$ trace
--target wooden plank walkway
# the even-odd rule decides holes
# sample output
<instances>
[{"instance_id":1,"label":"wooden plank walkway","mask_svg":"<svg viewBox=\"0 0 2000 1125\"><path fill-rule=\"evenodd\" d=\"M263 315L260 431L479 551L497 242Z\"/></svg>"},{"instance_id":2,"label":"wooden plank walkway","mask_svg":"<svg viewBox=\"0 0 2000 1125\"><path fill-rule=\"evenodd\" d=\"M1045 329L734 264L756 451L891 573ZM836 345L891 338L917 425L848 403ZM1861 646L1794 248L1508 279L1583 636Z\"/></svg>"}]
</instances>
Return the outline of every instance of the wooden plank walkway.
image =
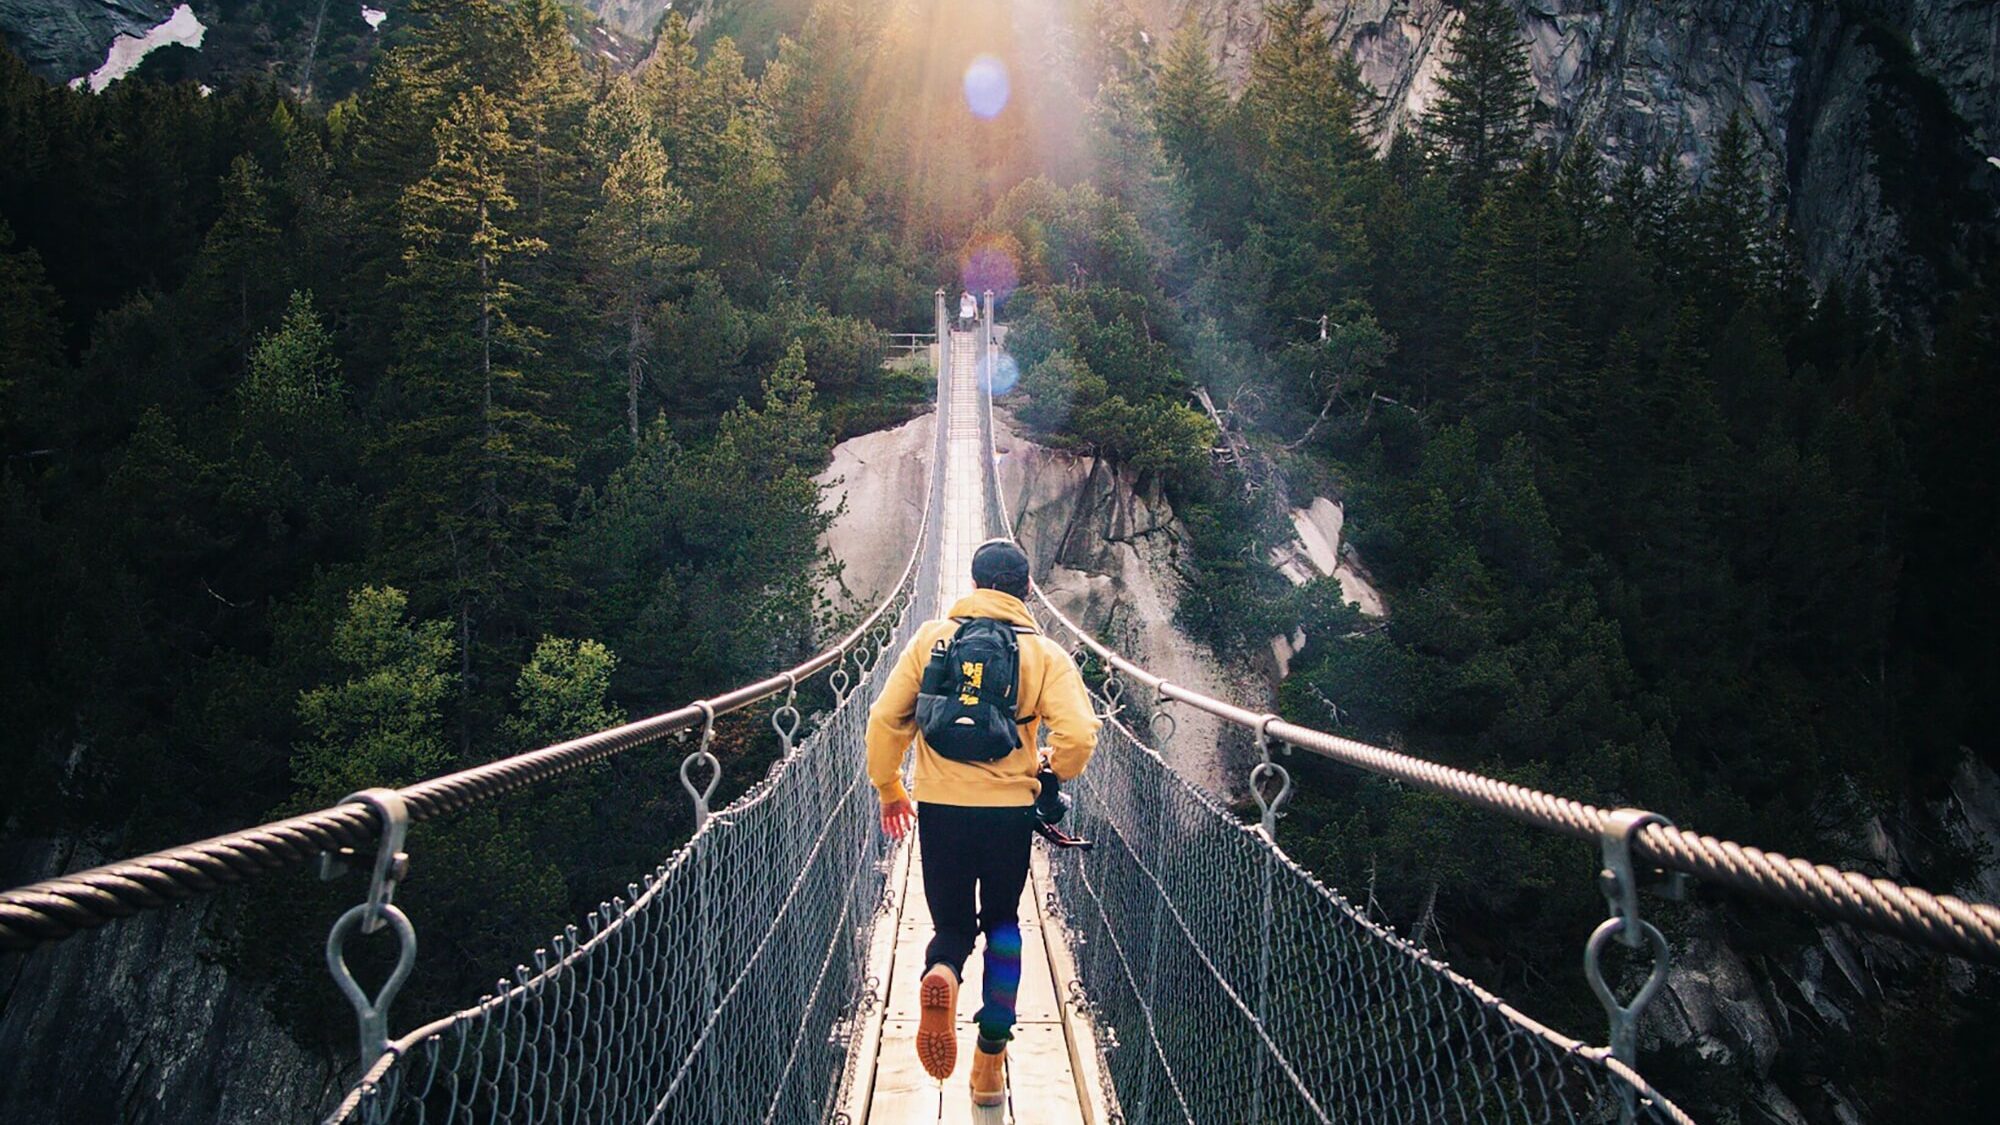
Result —
<instances>
[{"instance_id":1,"label":"wooden plank walkway","mask_svg":"<svg viewBox=\"0 0 2000 1125\"><path fill-rule=\"evenodd\" d=\"M1102 1083L1087 1022L1073 1016L1059 998L1068 994L1068 959L1064 939L1045 914L1046 873L1040 854L1022 905L1023 977L1018 999L1015 1038L1009 1053L1009 1096L1005 1105L988 1109L971 1104L968 1085L976 1030L971 1019L982 1004L983 948L970 958L959 994L960 1057L955 1075L943 1084L928 1077L917 1058L918 990L931 929L914 837L895 852L889 882L896 908L880 922L868 974L876 983L876 1013L855 1044L863 1067L845 1098L845 1115L857 1125L905 1125L909 1123L1019 1123L1023 1125L1102 1125L1106 1120ZM953 402L948 433L939 594L940 613L970 589L970 556L984 536L984 478L978 422L976 331L950 333Z\"/></svg>"}]
</instances>

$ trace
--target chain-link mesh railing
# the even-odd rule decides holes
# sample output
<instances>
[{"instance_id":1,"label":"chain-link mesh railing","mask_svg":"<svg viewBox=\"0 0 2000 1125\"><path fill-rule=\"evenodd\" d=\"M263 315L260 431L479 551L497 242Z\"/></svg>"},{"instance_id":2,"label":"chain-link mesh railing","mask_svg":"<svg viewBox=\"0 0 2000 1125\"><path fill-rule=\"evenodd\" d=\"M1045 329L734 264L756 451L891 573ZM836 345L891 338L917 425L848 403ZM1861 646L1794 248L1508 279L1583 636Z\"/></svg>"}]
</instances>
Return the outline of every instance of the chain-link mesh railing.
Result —
<instances>
[{"instance_id":1,"label":"chain-link mesh railing","mask_svg":"<svg viewBox=\"0 0 2000 1125\"><path fill-rule=\"evenodd\" d=\"M1210 795L1178 775L1122 723L1106 723L1090 767L1068 790L1077 797L1074 832L1094 842L1093 851L1054 850L1049 907L1065 924L1083 993L1124 1118L1130 1122L1576 1122L1616 1120L1620 1099L1631 1092L1640 1121L1687 1120L1600 1048L1587 1047L1534 1022L1367 916L1297 865Z\"/></svg>"},{"instance_id":2,"label":"chain-link mesh railing","mask_svg":"<svg viewBox=\"0 0 2000 1125\"><path fill-rule=\"evenodd\" d=\"M1116 717L1104 724L1091 765L1070 788L1078 811L1071 831L1094 842L1093 850L1053 849L1048 907L1066 926L1080 988L1076 1001L1088 1012L1123 1120L1250 1123L1311 1121L1514 1122L1639 1120L1685 1123L1688 1119L1606 1049L1586 1046L1532 1020L1361 912L1286 856L1264 830L1244 824L1212 795L1184 779ZM990 474L985 503L990 535L1013 534L996 467ZM1037 591L1036 608L1048 634L1083 646L1084 636ZM994 463L989 377L981 380L984 453ZM994 368L990 315L982 369ZM1116 692L1097 703L1115 717Z\"/></svg>"},{"instance_id":3,"label":"chain-link mesh railing","mask_svg":"<svg viewBox=\"0 0 2000 1125\"><path fill-rule=\"evenodd\" d=\"M398 1038L334 1113L334 1121L817 1122L832 1117L834 1100L866 1061L849 1056L851 1034L868 995L866 959L883 896L889 844L879 829L879 808L864 771L866 710L913 628L934 612L948 389L940 378L938 420L922 541L888 620L832 673L837 702L815 731L787 751L769 777L712 816L665 865L550 943L483 1002Z\"/></svg>"},{"instance_id":4,"label":"chain-link mesh railing","mask_svg":"<svg viewBox=\"0 0 2000 1125\"><path fill-rule=\"evenodd\" d=\"M664 866L535 955L535 965L487 1001L402 1038L334 1116L337 1121L822 1121L847 1069L846 1030L862 987L866 952L883 889L885 856L874 797L858 765L871 677L863 677L823 724L766 781L716 815Z\"/></svg>"}]
</instances>

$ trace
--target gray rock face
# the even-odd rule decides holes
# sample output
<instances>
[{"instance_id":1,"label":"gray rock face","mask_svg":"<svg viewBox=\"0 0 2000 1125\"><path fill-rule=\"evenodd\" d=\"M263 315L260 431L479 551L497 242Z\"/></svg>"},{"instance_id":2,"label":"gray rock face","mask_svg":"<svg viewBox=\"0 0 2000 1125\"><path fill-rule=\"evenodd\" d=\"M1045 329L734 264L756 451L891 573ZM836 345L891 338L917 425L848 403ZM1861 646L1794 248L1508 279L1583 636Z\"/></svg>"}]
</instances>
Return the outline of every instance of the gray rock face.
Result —
<instances>
[{"instance_id":1,"label":"gray rock face","mask_svg":"<svg viewBox=\"0 0 2000 1125\"><path fill-rule=\"evenodd\" d=\"M839 513L822 541L842 566L840 582L854 601L866 607L877 603L901 575L923 521L928 465L934 452L935 414L927 414L896 428L855 436L835 446L831 463L818 477L826 510ZM840 589L825 591L838 600Z\"/></svg>"},{"instance_id":2,"label":"gray rock face","mask_svg":"<svg viewBox=\"0 0 2000 1125\"><path fill-rule=\"evenodd\" d=\"M2000 202L2000 170L1986 161L2000 152L2000 6L1985 0L1893 0L1837 5L1784 0L1517 0L1547 141L1582 135L1597 140L1614 166L1668 154L1695 176L1706 168L1716 136L1735 113L1744 117L1768 166L1791 200L1809 274L1817 283L1858 276L1893 310L1921 304L1941 280L1925 259L1958 253L1971 222L1991 221ZM1456 16L1445 0L1321 0L1330 32L1381 99L1370 123L1385 146L1397 127L1413 125L1433 102ZM1260 0L1134 0L1133 5L1161 36L1191 19L1207 29L1226 75L1239 85L1264 31ZM1965 200L1946 216L1925 214L1940 199ZM1922 187L1904 191L1904 179L1918 179Z\"/></svg>"},{"instance_id":3,"label":"gray rock face","mask_svg":"<svg viewBox=\"0 0 2000 1125\"><path fill-rule=\"evenodd\" d=\"M1836 1039L1880 1042L1884 1013L1912 1004L1906 983L1939 961L1933 955L1894 939L1832 923L1815 927L1814 942L1748 957L1730 944L1723 917L1715 907L1700 907L1673 933L1673 964L1662 993L1647 1012L1641 1027L1641 1056L1673 1047L1690 1052L1702 1067L1739 1077L1749 1103L1767 1120L1789 1124L1822 1121L1860 1124L1885 1107L1869 1107L1838 1073L1819 1073L1809 1059L1822 1044ZM1935 887L1920 861L1942 837L1975 859L1956 886L1938 887L1975 900L1994 902L2000 885L2000 775L1968 751L1951 778L1946 797L1924 808L1907 808L1869 818L1855 828L1845 850L1865 859L1872 872ZM1996 971L1955 960L1945 962L1945 985L1963 999Z\"/></svg>"},{"instance_id":4,"label":"gray rock face","mask_svg":"<svg viewBox=\"0 0 2000 1125\"><path fill-rule=\"evenodd\" d=\"M1029 553L1037 580L1064 614L1131 659L1172 682L1261 709L1268 708L1270 684L1252 670L1229 668L1174 624L1182 583L1178 561L1187 548L1185 530L1158 489L1140 489L1131 474L1100 460L1049 449L1022 438L998 415L994 437L1000 484L1014 522L1014 535ZM1219 796L1230 797L1244 790L1244 758L1251 746L1247 735L1189 707L1168 706L1174 727L1160 753L1184 776ZM1140 689L1130 700L1139 715L1153 704L1149 694Z\"/></svg>"},{"instance_id":5,"label":"gray rock face","mask_svg":"<svg viewBox=\"0 0 2000 1125\"><path fill-rule=\"evenodd\" d=\"M305 1051L279 1027L250 991L207 957L211 943L203 933L210 909L202 901L128 918L28 954L0 957L0 1122L295 1122L316 1120L344 1088L337 1062ZM17 864L7 871L9 886L101 863L107 858L65 841L22 841Z\"/></svg>"},{"instance_id":6,"label":"gray rock face","mask_svg":"<svg viewBox=\"0 0 2000 1125\"><path fill-rule=\"evenodd\" d=\"M120 34L138 36L168 18L175 5L167 0L0 0L0 29L10 47L37 72L54 81L65 81L90 72L103 63L111 42Z\"/></svg>"}]
</instances>

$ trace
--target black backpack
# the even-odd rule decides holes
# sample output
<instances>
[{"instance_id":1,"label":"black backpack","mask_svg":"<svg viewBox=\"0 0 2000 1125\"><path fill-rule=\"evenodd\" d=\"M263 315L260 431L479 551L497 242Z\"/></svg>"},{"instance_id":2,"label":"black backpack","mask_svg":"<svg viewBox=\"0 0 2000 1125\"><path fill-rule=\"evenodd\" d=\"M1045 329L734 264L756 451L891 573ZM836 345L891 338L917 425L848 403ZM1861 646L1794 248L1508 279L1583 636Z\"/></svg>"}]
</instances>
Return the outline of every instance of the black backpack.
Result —
<instances>
[{"instance_id":1,"label":"black backpack","mask_svg":"<svg viewBox=\"0 0 2000 1125\"><path fill-rule=\"evenodd\" d=\"M985 762L1003 759L1021 746L1016 716L1019 659L1015 625L989 618L963 618L953 636L936 644L921 680L916 707L916 719L926 743L938 754L956 761Z\"/></svg>"}]
</instances>

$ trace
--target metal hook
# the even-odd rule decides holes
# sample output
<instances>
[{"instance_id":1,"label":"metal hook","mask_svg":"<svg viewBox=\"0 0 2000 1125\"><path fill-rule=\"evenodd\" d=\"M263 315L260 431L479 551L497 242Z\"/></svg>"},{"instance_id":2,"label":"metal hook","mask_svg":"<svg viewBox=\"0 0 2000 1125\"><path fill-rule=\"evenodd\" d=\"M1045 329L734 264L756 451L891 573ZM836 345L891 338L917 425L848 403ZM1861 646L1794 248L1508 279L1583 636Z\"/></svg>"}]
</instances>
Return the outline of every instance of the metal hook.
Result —
<instances>
[{"instance_id":1,"label":"metal hook","mask_svg":"<svg viewBox=\"0 0 2000 1125\"><path fill-rule=\"evenodd\" d=\"M1122 700L1124 689L1115 669L1109 669L1106 673L1100 692L1105 704L1105 712L1099 717L1105 721L1114 721L1122 712Z\"/></svg>"},{"instance_id":2,"label":"metal hook","mask_svg":"<svg viewBox=\"0 0 2000 1125\"><path fill-rule=\"evenodd\" d=\"M373 933L381 928L383 909L391 903L397 883L408 876L409 859L405 846L409 823L407 804L397 790L385 788L372 788L349 794L338 803L365 805L374 811L380 826L367 904L368 914L363 920L362 933ZM349 862L359 855L354 848L342 848L335 852L321 853L320 877L329 880L345 873Z\"/></svg>"},{"instance_id":3,"label":"metal hook","mask_svg":"<svg viewBox=\"0 0 2000 1125\"><path fill-rule=\"evenodd\" d=\"M325 947L327 966L336 984L356 1012L362 1068L364 1075L388 1048L387 1019L389 1006L413 969L417 940L412 922L392 901L397 883L408 874L408 854L404 849L409 823L407 803L394 789L374 788L351 794L340 803L362 803L374 810L381 825L367 900L343 913L330 930ZM374 997L369 997L349 970L343 952L348 933L357 928L365 935L382 929L386 923L395 933L399 946L397 963ZM322 856L322 878L331 878L346 868L338 856L331 853ZM343 849L339 856L353 857L354 849Z\"/></svg>"},{"instance_id":4,"label":"metal hook","mask_svg":"<svg viewBox=\"0 0 2000 1125\"><path fill-rule=\"evenodd\" d=\"M1624 808L1609 813L1599 834L1604 864L1598 876L1611 915L1595 929L1586 944L1583 966L1587 981L1607 1013L1611 1054L1622 1063L1636 1067L1636 1037L1640 1016L1664 984L1670 963L1670 949L1660 929L1640 915L1638 896L1641 881L1632 856L1632 839L1640 829L1653 824L1671 826L1669 819L1645 810ZM1634 951L1651 944L1654 962L1643 985L1629 1003L1619 1003L1604 976L1600 957L1605 943L1614 937ZM1685 878L1677 873L1663 879L1662 893L1678 899L1684 892ZM1622 1094L1621 1121L1633 1121L1636 1109L1630 1090Z\"/></svg>"},{"instance_id":5,"label":"metal hook","mask_svg":"<svg viewBox=\"0 0 2000 1125\"><path fill-rule=\"evenodd\" d=\"M774 730L781 739L783 755L789 755L793 748L794 739L802 720L800 713L794 704L788 702L774 710L771 721Z\"/></svg>"},{"instance_id":6,"label":"metal hook","mask_svg":"<svg viewBox=\"0 0 2000 1125\"><path fill-rule=\"evenodd\" d=\"M698 833L710 817L709 801L720 782L723 767L710 748L713 740L715 715L713 705L705 700L694 704L704 713L704 724L698 749L684 757L679 769L681 782L693 801L695 809L695 829ZM692 781L690 769L700 759L713 771L706 785L698 789Z\"/></svg>"},{"instance_id":7,"label":"metal hook","mask_svg":"<svg viewBox=\"0 0 2000 1125\"><path fill-rule=\"evenodd\" d=\"M1267 840L1275 843L1275 826L1293 791L1293 782L1288 770L1280 764L1271 761L1267 758L1252 768L1250 775L1250 785L1251 793L1260 811L1260 827ZM1274 775L1280 779L1280 786L1276 796L1266 799L1261 782Z\"/></svg>"},{"instance_id":8,"label":"metal hook","mask_svg":"<svg viewBox=\"0 0 2000 1125\"><path fill-rule=\"evenodd\" d=\"M850 678L844 666L838 666L829 674L829 684L836 696L835 708L838 709L845 701Z\"/></svg>"},{"instance_id":9,"label":"metal hook","mask_svg":"<svg viewBox=\"0 0 2000 1125\"><path fill-rule=\"evenodd\" d=\"M1281 720L1278 715L1266 713L1259 721L1256 730L1256 739L1261 761L1265 763L1271 762L1269 726L1273 723ZM1288 756L1290 752L1289 744L1281 744Z\"/></svg>"}]
</instances>

